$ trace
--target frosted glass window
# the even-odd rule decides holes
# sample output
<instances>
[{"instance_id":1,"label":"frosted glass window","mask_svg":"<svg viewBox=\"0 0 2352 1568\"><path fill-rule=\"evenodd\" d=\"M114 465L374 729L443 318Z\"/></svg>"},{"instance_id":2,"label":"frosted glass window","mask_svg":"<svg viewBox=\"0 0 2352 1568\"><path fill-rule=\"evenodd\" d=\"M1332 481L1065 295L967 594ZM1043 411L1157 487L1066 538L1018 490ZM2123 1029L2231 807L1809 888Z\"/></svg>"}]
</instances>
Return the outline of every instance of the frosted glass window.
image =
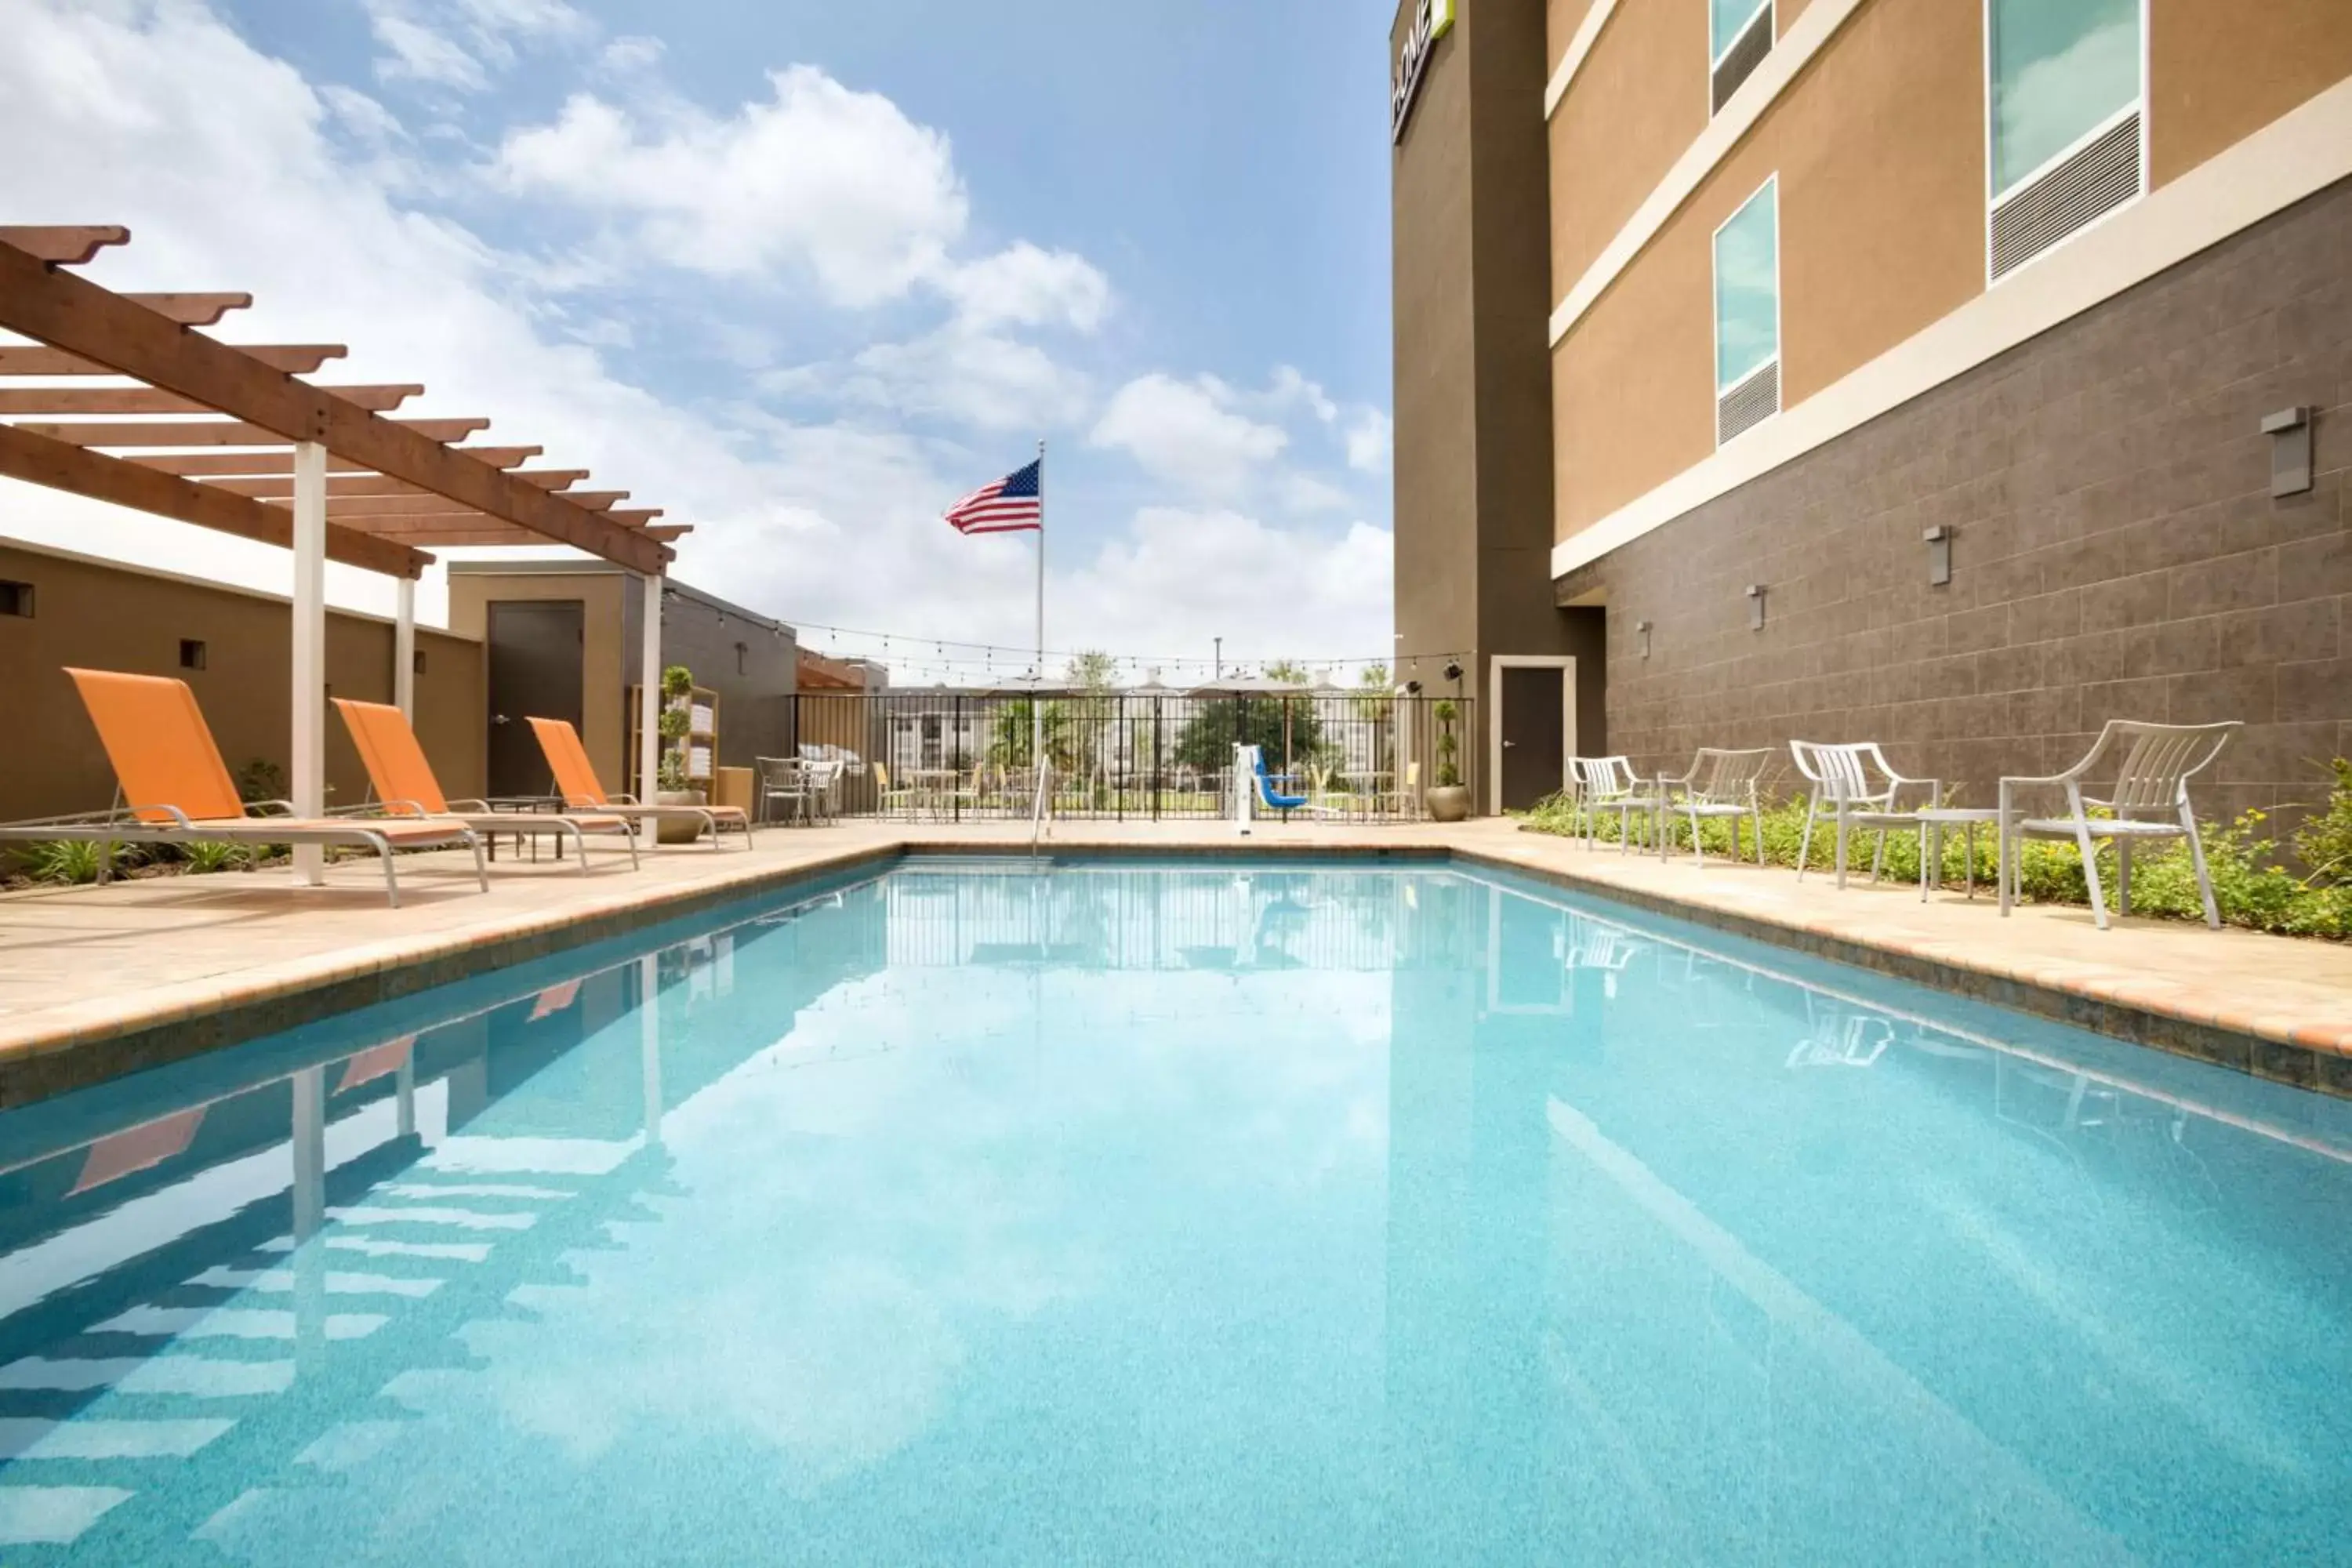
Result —
<instances>
[{"instance_id":1,"label":"frosted glass window","mask_svg":"<svg viewBox=\"0 0 2352 1568\"><path fill-rule=\"evenodd\" d=\"M1711 60L1718 61L1746 30L1756 16L1765 10L1770 0L1709 0L1711 14Z\"/></svg>"},{"instance_id":2,"label":"frosted glass window","mask_svg":"<svg viewBox=\"0 0 2352 1568\"><path fill-rule=\"evenodd\" d=\"M2141 96L2142 0L1989 0L1992 190L2002 195Z\"/></svg>"},{"instance_id":3,"label":"frosted glass window","mask_svg":"<svg viewBox=\"0 0 2352 1568\"><path fill-rule=\"evenodd\" d=\"M1728 389L1778 356L1777 182L1769 182L1716 233L1714 260L1718 393Z\"/></svg>"}]
</instances>

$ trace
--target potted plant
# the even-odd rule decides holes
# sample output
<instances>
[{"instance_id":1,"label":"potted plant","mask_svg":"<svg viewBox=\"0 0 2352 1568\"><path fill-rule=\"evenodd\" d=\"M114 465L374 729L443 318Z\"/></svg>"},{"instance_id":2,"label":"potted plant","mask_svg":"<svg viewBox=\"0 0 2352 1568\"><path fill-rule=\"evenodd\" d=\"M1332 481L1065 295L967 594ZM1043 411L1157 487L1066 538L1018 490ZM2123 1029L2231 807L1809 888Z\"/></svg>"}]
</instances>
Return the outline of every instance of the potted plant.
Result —
<instances>
[{"instance_id":1,"label":"potted plant","mask_svg":"<svg viewBox=\"0 0 2352 1568\"><path fill-rule=\"evenodd\" d=\"M707 805L705 791L694 786L688 775L693 678L689 668L675 664L665 669L660 685L662 706L656 727L662 742L654 804L669 806ZM691 844L699 838L704 826L700 819L681 816L661 818L656 825L656 841L663 844Z\"/></svg>"},{"instance_id":2,"label":"potted plant","mask_svg":"<svg viewBox=\"0 0 2352 1568\"><path fill-rule=\"evenodd\" d=\"M1436 759L1434 784L1424 792L1424 802L1432 820L1448 823L1465 820L1470 807L1469 793L1462 783L1458 766L1459 743L1456 730L1459 714L1458 706L1453 700L1438 700L1431 710L1436 727L1434 745Z\"/></svg>"}]
</instances>

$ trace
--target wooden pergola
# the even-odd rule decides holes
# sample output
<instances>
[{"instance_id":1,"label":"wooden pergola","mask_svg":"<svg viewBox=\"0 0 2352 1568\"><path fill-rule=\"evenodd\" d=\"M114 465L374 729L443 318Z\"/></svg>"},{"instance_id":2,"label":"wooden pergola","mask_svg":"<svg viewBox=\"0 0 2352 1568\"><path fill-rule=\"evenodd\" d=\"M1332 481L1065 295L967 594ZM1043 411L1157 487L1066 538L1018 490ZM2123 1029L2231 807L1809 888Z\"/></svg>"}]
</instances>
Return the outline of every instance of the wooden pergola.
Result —
<instances>
[{"instance_id":1,"label":"wooden pergola","mask_svg":"<svg viewBox=\"0 0 2352 1568\"><path fill-rule=\"evenodd\" d=\"M562 544L629 569L642 578L646 628L640 731L644 777L655 771L660 583L686 526L659 524L660 510L623 508L628 491L583 489L585 468L528 468L540 446L460 446L489 426L487 418L397 418L392 413L425 390L420 384L321 385L303 379L348 352L339 344L236 346L202 331L253 302L247 293L116 293L70 271L131 237L123 226L0 226L0 330L28 341L0 347L0 474L293 551L292 804L305 816L323 813L324 564L329 559L392 576L398 581L394 698L413 716L415 584L439 547ZM308 880L319 877L315 848L297 857Z\"/></svg>"}]
</instances>

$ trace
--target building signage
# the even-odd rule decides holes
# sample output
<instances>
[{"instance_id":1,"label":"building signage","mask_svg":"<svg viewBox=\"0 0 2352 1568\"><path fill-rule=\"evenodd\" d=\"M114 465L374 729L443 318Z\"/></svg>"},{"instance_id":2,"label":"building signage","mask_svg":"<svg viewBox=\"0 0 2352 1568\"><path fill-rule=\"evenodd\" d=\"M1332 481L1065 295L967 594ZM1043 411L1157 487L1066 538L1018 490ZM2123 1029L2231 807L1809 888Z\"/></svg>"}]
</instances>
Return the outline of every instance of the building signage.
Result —
<instances>
[{"instance_id":1,"label":"building signage","mask_svg":"<svg viewBox=\"0 0 2352 1568\"><path fill-rule=\"evenodd\" d=\"M1413 18L1407 30L1392 84L1392 142L1401 142L1434 46L1454 26L1455 0L1416 0Z\"/></svg>"}]
</instances>

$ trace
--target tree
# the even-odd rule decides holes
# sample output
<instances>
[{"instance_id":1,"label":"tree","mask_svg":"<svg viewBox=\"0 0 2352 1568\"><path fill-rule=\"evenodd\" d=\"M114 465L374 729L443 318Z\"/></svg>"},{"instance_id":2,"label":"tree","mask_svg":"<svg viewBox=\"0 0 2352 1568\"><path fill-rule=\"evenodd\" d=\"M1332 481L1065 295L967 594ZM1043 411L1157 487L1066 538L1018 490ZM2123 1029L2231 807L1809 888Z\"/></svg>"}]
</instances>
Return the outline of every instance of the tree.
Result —
<instances>
[{"instance_id":1,"label":"tree","mask_svg":"<svg viewBox=\"0 0 2352 1568\"><path fill-rule=\"evenodd\" d=\"M1320 752L1324 739L1322 722L1313 699L1306 693L1280 696L1223 697L1200 700L1179 732L1172 753L1174 762L1206 772L1228 765L1233 744L1258 745L1271 768L1280 770ZM1266 666L1267 679L1305 684L1305 669L1295 662L1282 661Z\"/></svg>"}]
</instances>

